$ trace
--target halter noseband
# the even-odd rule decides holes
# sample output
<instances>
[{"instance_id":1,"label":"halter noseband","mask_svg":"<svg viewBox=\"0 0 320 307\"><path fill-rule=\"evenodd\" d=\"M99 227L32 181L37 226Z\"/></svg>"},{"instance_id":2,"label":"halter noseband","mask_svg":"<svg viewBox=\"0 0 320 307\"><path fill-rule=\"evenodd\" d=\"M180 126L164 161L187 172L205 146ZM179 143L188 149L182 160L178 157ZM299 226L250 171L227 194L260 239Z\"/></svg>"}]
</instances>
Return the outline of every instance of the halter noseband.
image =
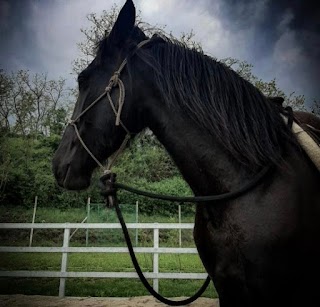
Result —
<instances>
[{"instance_id":1,"label":"halter noseband","mask_svg":"<svg viewBox=\"0 0 320 307\"><path fill-rule=\"evenodd\" d=\"M105 173L109 173L111 168L119 154L123 151L131 137L131 133L130 132L123 123L120 118L125 98L125 88L124 84L120 78L120 75L127 63L127 58L125 58L121 64L118 69L109 80L108 84L103 93L97 98L77 116L73 119L69 120L68 124L74 127L76 135L80 142L83 147L92 158L97 164ZM115 124L117 126L121 125L121 127L126 131L126 136L119 148L112 157L110 163L109 161L106 169L102 164L94 155L84 142L81 136L77 127L76 122L89 110L105 96L108 98L110 105L116 117ZM118 109L117 110L113 102L110 94L113 88L119 87ZM135 52L150 41L150 39L140 42L136 47L133 53Z\"/></svg>"}]
</instances>

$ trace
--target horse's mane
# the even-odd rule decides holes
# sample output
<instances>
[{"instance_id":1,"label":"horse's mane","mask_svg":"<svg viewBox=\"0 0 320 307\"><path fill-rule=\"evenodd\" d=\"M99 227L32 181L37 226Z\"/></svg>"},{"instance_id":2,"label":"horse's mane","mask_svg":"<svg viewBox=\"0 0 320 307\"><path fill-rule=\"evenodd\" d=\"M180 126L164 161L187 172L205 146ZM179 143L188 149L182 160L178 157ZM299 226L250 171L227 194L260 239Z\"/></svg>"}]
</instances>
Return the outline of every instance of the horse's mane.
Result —
<instances>
[{"instance_id":1,"label":"horse's mane","mask_svg":"<svg viewBox=\"0 0 320 307\"><path fill-rule=\"evenodd\" d=\"M279 113L279 107L272 103L255 87L227 66L200 52L189 48L186 44L163 35L154 35L147 46L137 50L135 54L153 68L156 85L163 96L165 103L173 109L182 112L190 118L195 124L208 133L214 135L221 144L231 155L235 159L249 168L254 169L270 164L279 164L283 150L284 144L288 141L295 144L295 140L291 132L284 123ZM139 28L135 27L132 36L132 45L136 45L136 41L147 38ZM99 43L97 55L102 54L107 45L107 37ZM133 65L134 60L128 60L128 67L130 76L134 70L129 67Z\"/></svg>"},{"instance_id":2,"label":"horse's mane","mask_svg":"<svg viewBox=\"0 0 320 307\"><path fill-rule=\"evenodd\" d=\"M293 135L285 125L279 113L279 108L268 101L266 97L255 87L227 66L200 52L189 48L184 43L165 37L156 36L151 39L151 46L146 50L142 49L137 51L137 55L147 63L153 67L156 84L162 94L166 104L174 109L178 109L189 117L198 126L215 136L218 140L233 157L242 164L250 168L258 168L269 163L279 164L284 142L289 141L295 143ZM156 41L153 45L152 40Z\"/></svg>"}]
</instances>

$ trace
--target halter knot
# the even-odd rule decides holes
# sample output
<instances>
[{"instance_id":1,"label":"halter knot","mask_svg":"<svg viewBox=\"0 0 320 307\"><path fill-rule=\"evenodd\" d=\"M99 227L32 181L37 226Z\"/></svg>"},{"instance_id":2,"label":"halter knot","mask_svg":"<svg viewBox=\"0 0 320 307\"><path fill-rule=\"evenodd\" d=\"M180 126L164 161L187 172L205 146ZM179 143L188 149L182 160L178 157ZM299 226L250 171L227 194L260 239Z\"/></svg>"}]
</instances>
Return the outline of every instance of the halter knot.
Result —
<instances>
[{"instance_id":1,"label":"halter knot","mask_svg":"<svg viewBox=\"0 0 320 307\"><path fill-rule=\"evenodd\" d=\"M116 178L116 174L111 172L101 176L99 180L99 184L101 191L100 193L105 199L107 207L111 207L109 206L112 204L112 200L110 203L110 197L112 198L116 198L117 196L117 189L115 186Z\"/></svg>"},{"instance_id":2,"label":"halter knot","mask_svg":"<svg viewBox=\"0 0 320 307\"><path fill-rule=\"evenodd\" d=\"M110 79L109 83L114 87L119 83L120 72L118 71L116 71Z\"/></svg>"},{"instance_id":3,"label":"halter knot","mask_svg":"<svg viewBox=\"0 0 320 307\"><path fill-rule=\"evenodd\" d=\"M116 71L110 79L108 84L106 88L105 89L106 92L111 92L112 88L113 88L119 85L119 79L120 81L119 75L120 77L120 72L118 71Z\"/></svg>"}]
</instances>

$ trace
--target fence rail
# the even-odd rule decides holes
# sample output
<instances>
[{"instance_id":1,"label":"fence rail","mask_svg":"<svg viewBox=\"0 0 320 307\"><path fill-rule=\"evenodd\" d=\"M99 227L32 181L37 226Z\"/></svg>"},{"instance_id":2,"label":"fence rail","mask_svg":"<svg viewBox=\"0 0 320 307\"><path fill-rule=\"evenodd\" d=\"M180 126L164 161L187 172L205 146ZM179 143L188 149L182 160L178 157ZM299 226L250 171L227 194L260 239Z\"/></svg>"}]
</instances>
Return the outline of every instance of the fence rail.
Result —
<instances>
[{"instance_id":1,"label":"fence rail","mask_svg":"<svg viewBox=\"0 0 320 307\"><path fill-rule=\"evenodd\" d=\"M133 272L67 272L68 253L128 253L127 247L69 247L71 229L120 229L121 225L117 223L88 223L84 224L78 223L1 223L0 229L64 229L63 243L62 247L22 247L0 246L0 253L62 253L62 257L60 271L0 271L0 277L35 277L60 278L59 295L61 297L65 296L65 284L67 278L138 278L137 273ZM128 229L153 229L153 247L134 247L135 253L149 253L153 254L153 272L144 272L146 278L153 279L153 287L157 292L159 287L159 279L205 279L208 275L204 273L159 273L159 254L197 254L197 248L180 248L159 247L159 229L193 229L194 223L127 223Z\"/></svg>"}]
</instances>

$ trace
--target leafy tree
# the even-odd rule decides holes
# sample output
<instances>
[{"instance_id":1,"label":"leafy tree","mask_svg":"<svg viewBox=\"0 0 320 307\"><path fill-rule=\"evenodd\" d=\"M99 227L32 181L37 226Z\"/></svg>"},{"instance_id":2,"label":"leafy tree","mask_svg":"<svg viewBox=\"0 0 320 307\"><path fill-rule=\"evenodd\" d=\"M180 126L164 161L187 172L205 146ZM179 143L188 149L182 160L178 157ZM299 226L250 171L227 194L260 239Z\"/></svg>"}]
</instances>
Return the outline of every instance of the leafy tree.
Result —
<instances>
[{"instance_id":1,"label":"leafy tree","mask_svg":"<svg viewBox=\"0 0 320 307\"><path fill-rule=\"evenodd\" d=\"M45 74L37 74L31 75L26 71L21 70L10 75L5 74L2 69L0 72L0 97L1 101L0 114L0 121L2 130L13 132L25 137L29 135L49 135L53 133L60 133L63 128L68 111L66 104L69 98L70 92L66 87L65 80L61 78L57 80L49 80Z\"/></svg>"},{"instance_id":2,"label":"leafy tree","mask_svg":"<svg viewBox=\"0 0 320 307\"><path fill-rule=\"evenodd\" d=\"M56 190L55 183L51 169L51 159L59 141L58 135L61 135L68 111L66 104L69 95L63 79L55 80L48 80L47 76L43 74L30 75L27 71L20 71L8 75L1 69L0 74L0 122L1 126L0 135L1 148L0 155L0 200L6 204L19 203L29 204L38 192L42 197L46 197Z\"/></svg>"},{"instance_id":3,"label":"leafy tree","mask_svg":"<svg viewBox=\"0 0 320 307\"><path fill-rule=\"evenodd\" d=\"M0 120L1 128L2 132L10 132L10 120L9 122L10 115L12 111L12 106L9 101L10 101L10 92L13 86L12 82L4 72L3 70L0 70L0 102L1 100L0 109Z\"/></svg>"}]
</instances>

